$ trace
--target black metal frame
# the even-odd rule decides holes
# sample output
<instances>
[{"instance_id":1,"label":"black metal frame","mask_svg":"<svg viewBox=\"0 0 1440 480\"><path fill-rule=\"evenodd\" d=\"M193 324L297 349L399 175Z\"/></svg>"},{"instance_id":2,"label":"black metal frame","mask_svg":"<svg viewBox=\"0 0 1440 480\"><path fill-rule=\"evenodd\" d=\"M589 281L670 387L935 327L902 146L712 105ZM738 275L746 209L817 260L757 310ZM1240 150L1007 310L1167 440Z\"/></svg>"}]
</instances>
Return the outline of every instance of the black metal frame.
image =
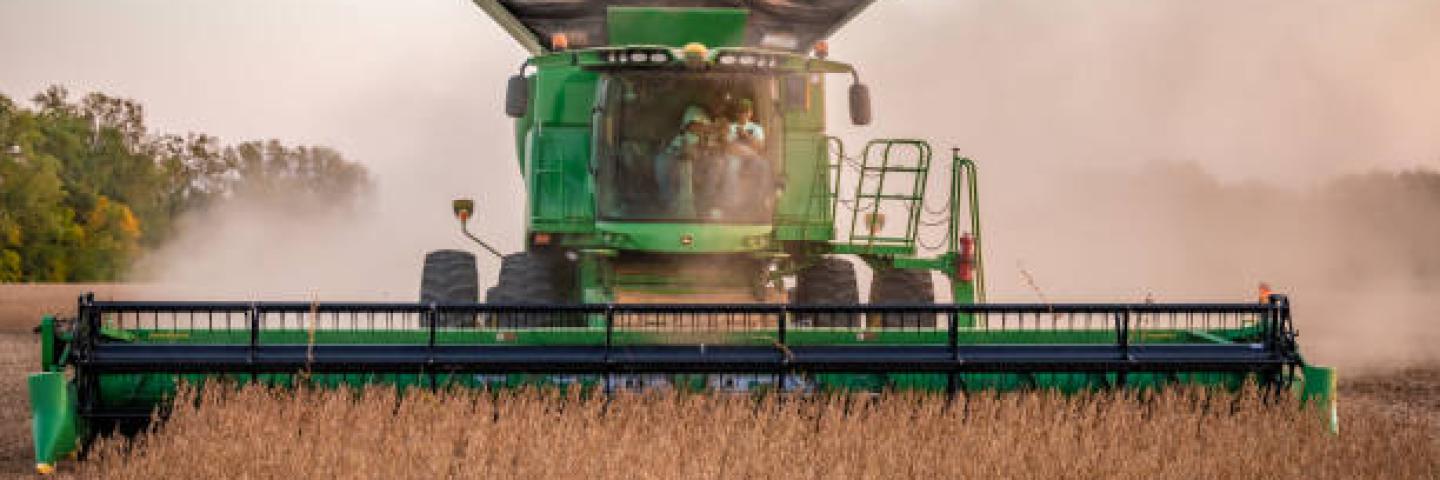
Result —
<instances>
[{"instance_id":1,"label":"black metal frame","mask_svg":"<svg viewBox=\"0 0 1440 480\"><path fill-rule=\"evenodd\" d=\"M1286 297L1276 295L1266 304L1226 304L886 305L820 306L774 305L633 305L615 304L564 306L468 304L291 303L277 302L99 302L83 297L74 331L71 364L85 374L156 372L189 373L438 373L809 373L1134 372L1273 372L1300 364ZM432 320L424 321L428 340L425 344L311 345L271 345L261 343L263 314L309 312L344 314L405 313L431 319L443 314L496 315L604 315L604 344L539 346L437 344L437 333L452 329ZM786 338L794 319L805 315L934 315L948 319L945 345L789 345ZM772 346L680 344L634 345L615 343L616 319L684 314L773 316ZM106 314L183 312L199 309L246 312L250 344L190 344L136 343L107 339L100 325ZM1113 344L960 344L960 315L1077 315L1113 317ZM1252 343L1138 343L1133 341L1136 318L1145 315L1251 315L1260 320L1260 336Z\"/></svg>"}]
</instances>

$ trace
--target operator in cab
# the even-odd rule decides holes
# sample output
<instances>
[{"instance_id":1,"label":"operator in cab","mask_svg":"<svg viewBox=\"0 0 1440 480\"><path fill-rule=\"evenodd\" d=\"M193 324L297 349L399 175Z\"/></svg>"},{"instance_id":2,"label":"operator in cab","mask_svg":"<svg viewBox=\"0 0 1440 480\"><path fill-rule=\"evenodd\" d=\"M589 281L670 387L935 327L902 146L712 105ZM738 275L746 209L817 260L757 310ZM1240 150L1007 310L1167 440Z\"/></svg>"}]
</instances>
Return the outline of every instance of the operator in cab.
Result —
<instances>
[{"instance_id":1,"label":"operator in cab","mask_svg":"<svg viewBox=\"0 0 1440 480\"><path fill-rule=\"evenodd\" d=\"M710 126L710 118L703 108L697 105L690 105L683 113L680 131L655 158L654 172L660 201L674 216L691 217L695 215L695 204L693 178L694 165L702 154L703 135Z\"/></svg>"},{"instance_id":2,"label":"operator in cab","mask_svg":"<svg viewBox=\"0 0 1440 480\"><path fill-rule=\"evenodd\" d=\"M742 99L737 102L735 110L735 122L730 124L727 139L732 145L748 147L757 154L763 151L765 138L764 128L754 121L754 103L748 99Z\"/></svg>"},{"instance_id":3,"label":"operator in cab","mask_svg":"<svg viewBox=\"0 0 1440 480\"><path fill-rule=\"evenodd\" d=\"M763 126L754 121L755 111L753 102L749 99L741 99L734 104L733 113L733 122L728 123L725 135L723 191L727 192L727 208L732 210L732 214L742 214L748 204L757 201L764 203L768 201L766 191L772 184L770 163L764 156L765 131Z\"/></svg>"}]
</instances>

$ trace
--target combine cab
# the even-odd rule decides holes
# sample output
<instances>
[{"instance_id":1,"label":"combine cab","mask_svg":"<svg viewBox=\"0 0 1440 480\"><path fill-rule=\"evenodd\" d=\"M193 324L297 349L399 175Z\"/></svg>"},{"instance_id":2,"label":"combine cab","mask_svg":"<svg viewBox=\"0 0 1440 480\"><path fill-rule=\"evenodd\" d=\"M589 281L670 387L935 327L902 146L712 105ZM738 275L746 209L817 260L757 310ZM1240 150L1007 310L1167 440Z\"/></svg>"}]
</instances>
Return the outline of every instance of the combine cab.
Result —
<instances>
[{"instance_id":1,"label":"combine cab","mask_svg":"<svg viewBox=\"0 0 1440 480\"><path fill-rule=\"evenodd\" d=\"M432 252L425 258L420 303L104 302L82 297L76 318L42 322L43 371L30 379L38 464L45 469L95 435L141 427L181 383L223 380L271 385L357 386L380 383L405 388L581 386L602 390L657 389L805 394L916 389L953 394L970 390L1148 388L1188 383L1233 388L1246 382L1294 390L1333 409L1334 379L1331 369L1306 365L1299 356L1286 297L1267 294L1254 304L985 304L975 163L955 153L940 157L921 139L875 139L852 151L824 132L828 76L848 77L849 119L862 126L871 120L868 90L853 66L830 59L823 40L868 3L864 1L676 0L673 8L641 7L630 1L493 0L476 2L531 53L508 84L505 112L515 119L515 146L528 193L523 252L504 255L472 236L487 252L501 258L498 281L481 295L474 253L452 250ZM873 273L867 303L862 301L853 261L864 262ZM474 202L458 199L453 206L462 227L478 212ZM949 288L948 302L936 303L937 279Z\"/></svg>"}]
</instances>

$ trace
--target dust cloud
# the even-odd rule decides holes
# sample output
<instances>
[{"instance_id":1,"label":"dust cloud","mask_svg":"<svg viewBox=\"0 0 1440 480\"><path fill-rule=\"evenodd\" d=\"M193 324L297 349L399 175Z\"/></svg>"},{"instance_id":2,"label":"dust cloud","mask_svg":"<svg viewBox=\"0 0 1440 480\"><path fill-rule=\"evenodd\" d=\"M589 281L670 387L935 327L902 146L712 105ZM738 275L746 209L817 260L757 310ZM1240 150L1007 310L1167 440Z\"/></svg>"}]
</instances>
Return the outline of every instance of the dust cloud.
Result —
<instances>
[{"instance_id":1,"label":"dust cloud","mask_svg":"<svg viewBox=\"0 0 1440 480\"><path fill-rule=\"evenodd\" d=\"M848 144L874 136L930 138L947 162L951 146L978 161L991 301L1037 302L1040 294L1052 301L1252 301L1260 281L1292 296L1302 345L1310 359L1357 370L1440 360L1430 346L1440 338L1439 202L1435 172L1440 169L1440 92L1430 86L1440 83L1440 6L1427 1L1355 2L1154 2L918 1L877 5L831 42L835 57L856 61L875 98L876 127L841 130ZM831 96L832 122L839 123L845 105Z\"/></svg>"},{"instance_id":2,"label":"dust cloud","mask_svg":"<svg viewBox=\"0 0 1440 480\"><path fill-rule=\"evenodd\" d=\"M1432 346L1440 337L1440 300L1433 294L1440 289L1440 205L1440 171L1352 174L1307 187L1286 187L1264 182L1223 182L1192 163L1160 163L1122 171L1094 170L1073 175L1067 183L1040 194L1045 200L1011 212L1032 222L1005 230L992 228L993 237L1012 238L991 250L1025 252L1011 263L993 262L989 273L1001 286L1022 271L1031 273L1038 288L1052 299L1140 301L1149 297L1162 301L1253 301L1260 281L1291 296L1304 351L1316 359L1354 369L1393 367L1440 360ZM1017 292L996 295L1008 300L1036 301L1033 293Z\"/></svg>"}]
</instances>

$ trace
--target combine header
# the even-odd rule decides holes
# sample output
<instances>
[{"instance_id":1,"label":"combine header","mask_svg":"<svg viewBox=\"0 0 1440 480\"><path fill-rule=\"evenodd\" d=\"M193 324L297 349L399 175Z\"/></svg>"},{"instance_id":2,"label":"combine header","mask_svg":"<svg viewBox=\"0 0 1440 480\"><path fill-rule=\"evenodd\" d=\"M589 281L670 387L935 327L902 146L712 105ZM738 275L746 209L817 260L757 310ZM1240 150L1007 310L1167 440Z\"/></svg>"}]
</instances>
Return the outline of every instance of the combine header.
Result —
<instances>
[{"instance_id":1,"label":"combine header","mask_svg":"<svg viewBox=\"0 0 1440 480\"><path fill-rule=\"evenodd\" d=\"M455 250L433 251L425 257L419 303L116 302L81 298L75 319L46 318L41 325L43 371L30 377L37 460L42 472L97 434L138 429L171 397L180 383L222 380L281 386L358 386L379 383L405 388L580 386L601 389L820 393L917 389L954 394L972 390L1150 388L1187 384L1234 388L1249 381L1333 406L1334 372L1301 361L1286 297L1267 294L1254 304L986 304L975 164L957 153L937 167L928 142L908 139L872 140L851 156L840 140L825 134L827 74L849 76L849 117L862 126L872 119L868 92L854 66L829 59L824 40L869 1L687 0L672 8L643 7L639 1L476 0L530 55L507 85L506 112L515 119L518 164L528 192L523 252L504 255L470 235L501 262L498 282L481 298L473 253ZM863 262L874 272L865 304L851 260ZM462 227L477 213L474 201L457 200L453 207ZM935 303L936 277L948 281L948 303ZM944 186L930 205L925 191L933 182Z\"/></svg>"}]
</instances>

